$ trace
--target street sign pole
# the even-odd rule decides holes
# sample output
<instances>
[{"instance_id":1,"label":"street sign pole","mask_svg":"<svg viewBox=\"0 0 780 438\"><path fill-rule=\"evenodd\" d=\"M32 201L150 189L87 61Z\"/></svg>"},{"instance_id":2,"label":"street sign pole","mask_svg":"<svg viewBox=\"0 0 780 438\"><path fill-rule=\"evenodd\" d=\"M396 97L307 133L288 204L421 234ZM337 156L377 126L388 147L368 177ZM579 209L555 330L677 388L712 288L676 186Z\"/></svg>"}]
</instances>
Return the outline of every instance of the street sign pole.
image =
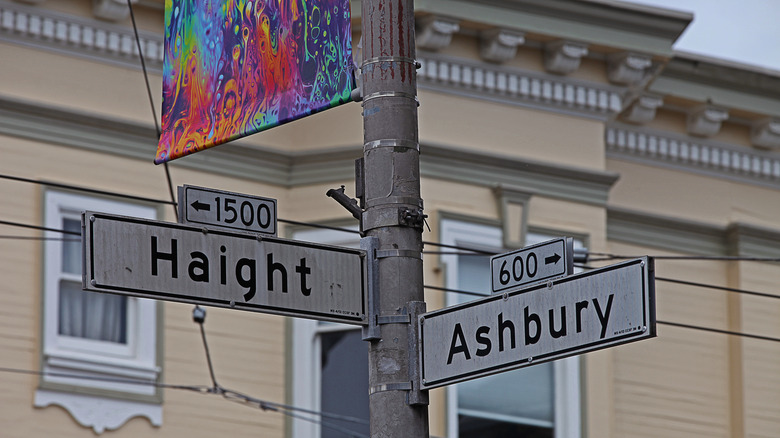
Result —
<instances>
[{"instance_id":1,"label":"street sign pole","mask_svg":"<svg viewBox=\"0 0 780 438\"><path fill-rule=\"evenodd\" d=\"M423 301L422 230L424 218L420 196L419 145L418 141L413 0L361 0L363 55L361 63L364 133L363 169L365 210L362 219L362 227L366 236L377 240L376 250L368 257L377 256L378 293L375 297L379 337L370 337L369 354L369 399L371 436L406 438L428 437L428 418L427 397L411 384L419 385L414 363L415 329L408 316L419 311Z\"/></svg>"}]
</instances>

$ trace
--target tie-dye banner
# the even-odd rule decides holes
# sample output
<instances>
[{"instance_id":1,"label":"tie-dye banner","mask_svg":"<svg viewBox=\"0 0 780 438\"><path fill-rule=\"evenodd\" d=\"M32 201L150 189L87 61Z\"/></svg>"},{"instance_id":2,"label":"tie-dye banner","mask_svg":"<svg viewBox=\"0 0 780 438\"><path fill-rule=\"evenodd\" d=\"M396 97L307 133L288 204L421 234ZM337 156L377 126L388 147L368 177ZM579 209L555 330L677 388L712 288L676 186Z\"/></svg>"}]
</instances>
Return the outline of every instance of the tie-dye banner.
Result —
<instances>
[{"instance_id":1,"label":"tie-dye banner","mask_svg":"<svg viewBox=\"0 0 780 438\"><path fill-rule=\"evenodd\" d=\"M354 84L349 0L165 0L165 54L163 74L163 89L162 132L155 160L159 164L220 144L270 128L349 101Z\"/></svg>"}]
</instances>

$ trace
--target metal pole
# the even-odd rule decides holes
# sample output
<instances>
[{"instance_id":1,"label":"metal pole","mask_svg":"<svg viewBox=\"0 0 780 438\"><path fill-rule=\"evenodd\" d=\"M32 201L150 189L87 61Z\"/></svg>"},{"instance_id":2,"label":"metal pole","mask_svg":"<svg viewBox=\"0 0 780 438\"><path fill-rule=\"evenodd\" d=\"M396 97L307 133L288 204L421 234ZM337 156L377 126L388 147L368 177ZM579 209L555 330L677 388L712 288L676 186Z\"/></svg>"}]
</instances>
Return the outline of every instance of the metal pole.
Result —
<instances>
[{"instance_id":1,"label":"metal pole","mask_svg":"<svg viewBox=\"0 0 780 438\"><path fill-rule=\"evenodd\" d=\"M375 255L378 259L378 316L380 338L369 342L369 379L370 429L372 438L415 438L428 436L428 419L427 398L412 387L416 370L413 359L416 342L413 328L417 322L403 315L416 315L423 300L422 239L423 215L420 191L414 27L414 0L362 0L362 19L363 57L361 69L364 127L364 191L365 207L362 223L366 236L378 239Z\"/></svg>"}]
</instances>

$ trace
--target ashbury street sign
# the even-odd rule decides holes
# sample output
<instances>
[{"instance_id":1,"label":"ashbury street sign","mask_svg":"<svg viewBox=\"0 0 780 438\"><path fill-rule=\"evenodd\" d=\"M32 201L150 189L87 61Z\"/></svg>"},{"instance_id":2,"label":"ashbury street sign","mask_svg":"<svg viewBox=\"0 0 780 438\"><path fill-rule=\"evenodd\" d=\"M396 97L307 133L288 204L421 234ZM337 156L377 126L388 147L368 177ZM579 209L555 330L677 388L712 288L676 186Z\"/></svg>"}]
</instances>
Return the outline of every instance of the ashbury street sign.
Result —
<instances>
[{"instance_id":1,"label":"ashbury street sign","mask_svg":"<svg viewBox=\"0 0 780 438\"><path fill-rule=\"evenodd\" d=\"M367 324L366 264L364 251L250 234L84 211L82 220L84 255L83 286L86 290L284 315L361 325Z\"/></svg>"},{"instance_id":2,"label":"ashbury street sign","mask_svg":"<svg viewBox=\"0 0 780 438\"><path fill-rule=\"evenodd\" d=\"M651 259L640 258L599 269L550 281L546 283L496 294L470 302L426 313L418 318L420 342L420 376L422 389L429 389L539 363L655 336L655 313L654 272Z\"/></svg>"}]
</instances>

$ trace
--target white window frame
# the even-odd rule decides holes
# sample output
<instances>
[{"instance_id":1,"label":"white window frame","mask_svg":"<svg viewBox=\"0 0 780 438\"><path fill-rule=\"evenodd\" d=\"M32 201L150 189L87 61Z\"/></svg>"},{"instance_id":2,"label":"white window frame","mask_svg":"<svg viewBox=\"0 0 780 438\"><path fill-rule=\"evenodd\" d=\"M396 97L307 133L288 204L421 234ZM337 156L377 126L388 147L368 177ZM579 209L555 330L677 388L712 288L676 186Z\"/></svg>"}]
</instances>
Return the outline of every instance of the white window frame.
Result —
<instances>
[{"instance_id":1,"label":"white window frame","mask_svg":"<svg viewBox=\"0 0 780 438\"><path fill-rule=\"evenodd\" d=\"M34 403L37 408L54 404L66 408L83 426L92 427L98 434L107 429L116 429L133 416L146 416L154 425L162 425L162 390L156 386L122 383L122 379L142 379L157 382L162 374L161 335L161 305L153 300L127 297L127 344L72 337L58 334L60 280L81 282L81 276L62 272L63 238L76 237L46 230L43 254L43 278L41 367L43 374L40 379ZM65 218L81 221L81 212L87 210L154 219L158 216L156 207L128 203L67 192L48 190L44 193L44 227L61 230Z\"/></svg>"},{"instance_id":2,"label":"white window frame","mask_svg":"<svg viewBox=\"0 0 780 438\"><path fill-rule=\"evenodd\" d=\"M554 438L581 438L580 373L580 360L577 356L553 361L554 385ZM501 224L489 225L463 219L452 219L444 217L440 221L440 243L462 247L500 251L503 241ZM447 437L457 438L459 432L457 386L453 385L446 387L447 419ZM442 254L440 260L445 272L445 284L447 288L458 289L458 256L453 254Z\"/></svg>"},{"instance_id":3,"label":"white window frame","mask_svg":"<svg viewBox=\"0 0 780 438\"><path fill-rule=\"evenodd\" d=\"M359 326L336 323L321 324L315 320L300 318L290 318L291 329L292 395L291 405L316 412L321 412L321 347L320 334L335 331L360 330ZM324 229L295 231L292 236L298 240L348 247L358 247L360 237L339 231ZM301 418L296 418L292 420L290 436L295 437L320 438L321 434L321 428L317 423L320 419L314 415L305 417L316 420L311 422Z\"/></svg>"}]
</instances>

